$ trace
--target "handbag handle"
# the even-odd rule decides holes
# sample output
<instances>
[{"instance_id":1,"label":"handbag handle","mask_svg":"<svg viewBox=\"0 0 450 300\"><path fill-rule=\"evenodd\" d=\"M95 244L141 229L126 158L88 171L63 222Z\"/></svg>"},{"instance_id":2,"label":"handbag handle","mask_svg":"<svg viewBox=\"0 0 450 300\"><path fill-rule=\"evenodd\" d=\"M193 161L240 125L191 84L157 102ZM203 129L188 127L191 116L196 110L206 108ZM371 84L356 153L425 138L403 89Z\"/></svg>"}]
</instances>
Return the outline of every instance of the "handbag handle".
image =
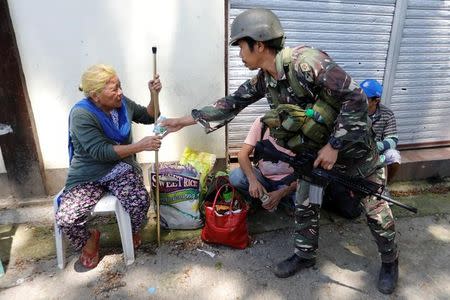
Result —
<instances>
[{"instance_id":1,"label":"handbag handle","mask_svg":"<svg viewBox=\"0 0 450 300\"><path fill-rule=\"evenodd\" d=\"M230 187L232 189L233 197L232 195L232 200L230 202L229 211L232 212L232 207L235 194L235 190L233 186L230 184L228 183L223 185L217 190L212 207L213 210L215 210L216 203L218 198L219 198L220 192L223 188L228 187Z\"/></svg>"},{"instance_id":2,"label":"handbag handle","mask_svg":"<svg viewBox=\"0 0 450 300\"><path fill-rule=\"evenodd\" d=\"M221 176L217 178L215 182L215 188L216 192L224 185L231 185L231 184L228 177L224 176Z\"/></svg>"}]
</instances>

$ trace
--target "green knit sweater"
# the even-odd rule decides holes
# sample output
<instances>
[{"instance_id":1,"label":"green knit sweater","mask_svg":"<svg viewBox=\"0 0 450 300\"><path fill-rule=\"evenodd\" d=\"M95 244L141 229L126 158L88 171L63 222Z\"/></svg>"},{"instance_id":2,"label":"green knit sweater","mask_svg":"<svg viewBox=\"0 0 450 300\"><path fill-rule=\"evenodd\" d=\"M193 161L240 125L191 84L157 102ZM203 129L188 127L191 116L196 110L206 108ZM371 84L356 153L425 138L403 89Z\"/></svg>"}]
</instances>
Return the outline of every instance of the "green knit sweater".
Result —
<instances>
[{"instance_id":1,"label":"green knit sweater","mask_svg":"<svg viewBox=\"0 0 450 300\"><path fill-rule=\"evenodd\" d=\"M65 186L66 191L77 185L98 180L110 172L113 167L121 161L128 163L139 172L143 173L136 160L136 156L134 155L121 159L112 147L118 143L106 137L100 124L95 115L82 108L74 108L70 116L70 126L69 131L72 138L74 153ZM134 122L145 124L153 124L154 118L148 115L146 107L140 105L125 97L127 108L128 118ZM129 138L122 144L132 144L132 135L130 130Z\"/></svg>"}]
</instances>

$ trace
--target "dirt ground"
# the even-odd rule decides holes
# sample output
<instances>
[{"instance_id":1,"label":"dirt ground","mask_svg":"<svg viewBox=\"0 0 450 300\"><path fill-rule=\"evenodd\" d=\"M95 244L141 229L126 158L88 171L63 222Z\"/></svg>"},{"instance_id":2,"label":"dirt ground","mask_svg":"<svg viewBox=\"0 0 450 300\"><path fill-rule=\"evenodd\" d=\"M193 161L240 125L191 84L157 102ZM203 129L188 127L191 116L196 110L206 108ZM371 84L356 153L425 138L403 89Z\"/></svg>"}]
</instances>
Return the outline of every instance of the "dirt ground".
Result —
<instances>
[{"instance_id":1,"label":"dirt ground","mask_svg":"<svg viewBox=\"0 0 450 300\"><path fill-rule=\"evenodd\" d=\"M320 245L318 262L315 267L300 272L291 278L283 279L276 278L271 271L273 264L293 254L293 228L280 230L254 235L251 247L244 250L235 250L222 246L213 246L205 244L198 238L168 242L157 248L154 243L146 244L136 252L136 262L128 268L124 265L120 249L111 248L103 249L101 261L97 268L87 271L81 267L75 254L69 257L69 262L64 270L57 269L55 257L32 260L16 260L8 266L7 274L0 279L0 299L177 299L388 299L450 299L450 214L436 214L431 216L402 218L397 220L398 241L400 250L400 277L397 291L391 296L382 295L375 289L380 263L375 244L366 225L360 222L350 222L327 224L321 227Z\"/></svg>"}]
</instances>

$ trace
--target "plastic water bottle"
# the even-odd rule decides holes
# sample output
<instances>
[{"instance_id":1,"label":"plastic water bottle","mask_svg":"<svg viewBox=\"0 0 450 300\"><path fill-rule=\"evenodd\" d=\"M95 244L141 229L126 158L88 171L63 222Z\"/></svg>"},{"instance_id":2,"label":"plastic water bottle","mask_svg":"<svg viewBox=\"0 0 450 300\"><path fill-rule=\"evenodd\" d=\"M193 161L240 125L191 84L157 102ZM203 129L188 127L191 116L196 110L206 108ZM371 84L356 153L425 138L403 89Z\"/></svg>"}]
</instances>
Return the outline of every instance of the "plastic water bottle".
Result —
<instances>
[{"instance_id":1,"label":"plastic water bottle","mask_svg":"<svg viewBox=\"0 0 450 300\"><path fill-rule=\"evenodd\" d=\"M160 115L160 117L156 120L158 121L154 124L154 128L153 131L156 135L160 135L164 136L167 131L167 127L166 129L165 127L160 125L160 121L161 122L166 119L164 116Z\"/></svg>"},{"instance_id":2,"label":"plastic water bottle","mask_svg":"<svg viewBox=\"0 0 450 300\"><path fill-rule=\"evenodd\" d=\"M270 198L268 194L264 193L260 198L261 201L263 205L264 205L271 200L270 199ZM267 211L271 212L274 212L276 209L276 207L270 210Z\"/></svg>"},{"instance_id":3,"label":"plastic water bottle","mask_svg":"<svg viewBox=\"0 0 450 300\"><path fill-rule=\"evenodd\" d=\"M225 189L222 195L225 202L229 202L228 203L232 201L233 199L233 191L227 187L225 187Z\"/></svg>"},{"instance_id":4,"label":"plastic water bottle","mask_svg":"<svg viewBox=\"0 0 450 300\"><path fill-rule=\"evenodd\" d=\"M320 114L319 112L315 111L311 108L309 108L305 110L305 115L310 118L311 118L320 123L325 124L325 120L324 119Z\"/></svg>"}]
</instances>

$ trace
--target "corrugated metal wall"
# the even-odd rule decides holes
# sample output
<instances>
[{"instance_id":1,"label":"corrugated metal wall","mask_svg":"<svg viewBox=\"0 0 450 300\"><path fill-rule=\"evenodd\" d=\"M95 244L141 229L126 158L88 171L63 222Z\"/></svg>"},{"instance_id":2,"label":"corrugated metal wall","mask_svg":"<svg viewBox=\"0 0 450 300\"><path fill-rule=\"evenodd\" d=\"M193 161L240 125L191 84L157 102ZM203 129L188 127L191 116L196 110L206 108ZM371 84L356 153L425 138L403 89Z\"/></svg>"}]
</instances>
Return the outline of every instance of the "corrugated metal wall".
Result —
<instances>
[{"instance_id":1,"label":"corrugated metal wall","mask_svg":"<svg viewBox=\"0 0 450 300\"><path fill-rule=\"evenodd\" d=\"M230 26L236 16L244 10L253 7L264 7L273 10L280 19L286 33L288 47L302 44L316 47L325 51L357 81L369 78L374 78L382 81L384 73L395 6L395 0L364 1L360 0L298 1L288 0L230 0L229 21ZM256 117L264 113L268 109L267 101L263 99L248 107L229 124L228 146L231 154L240 148L251 124ZM240 60L238 47L229 47L229 92L233 91L254 73L247 70Z\"/></svg>"},{"instance_id":2,"label":"corrugated metal wall","mask_svg":"<svg viewBox=\"0 0 450 300\"><path fill-rule=\"evenodd\" d=\"M449 141L450 137L450 1L434 0L409 0L404 22L399 54L391 98L387 103L396 114L400 140L400 144L412 144Z\"/></svg>"}]
</instances>

